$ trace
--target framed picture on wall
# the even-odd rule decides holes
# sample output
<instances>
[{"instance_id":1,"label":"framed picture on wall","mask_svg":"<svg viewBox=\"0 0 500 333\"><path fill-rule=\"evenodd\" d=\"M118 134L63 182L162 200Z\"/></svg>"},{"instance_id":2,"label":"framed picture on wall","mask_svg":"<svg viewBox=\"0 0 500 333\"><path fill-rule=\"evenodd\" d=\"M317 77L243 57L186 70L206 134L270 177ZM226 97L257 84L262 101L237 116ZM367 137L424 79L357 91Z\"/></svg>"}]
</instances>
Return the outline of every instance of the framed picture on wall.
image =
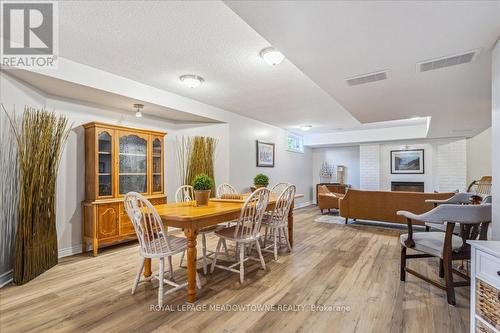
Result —
<instances>
[{"instance_id":1,"label":"framed picture on wall","mask_svg":"<svg viewBox=\"0 0 500 333\"><path fill-rule=\"evenodd\" d=\"M256 143L256 166L259 167L274 167L275 161L275 144L273 143L269 143L257 140Z\"/></svg>"},{"instance_id":2,"label":"framed picture on wall","mask_svg":"<svg viewBox=\"0 0 500 333\"><path fill-rule=\"evenodd\" d=\"M412 149L410 150L394 150L390 152L391 158L391 174L424 174L424 149Z\"/></svg>"}]
</instances>

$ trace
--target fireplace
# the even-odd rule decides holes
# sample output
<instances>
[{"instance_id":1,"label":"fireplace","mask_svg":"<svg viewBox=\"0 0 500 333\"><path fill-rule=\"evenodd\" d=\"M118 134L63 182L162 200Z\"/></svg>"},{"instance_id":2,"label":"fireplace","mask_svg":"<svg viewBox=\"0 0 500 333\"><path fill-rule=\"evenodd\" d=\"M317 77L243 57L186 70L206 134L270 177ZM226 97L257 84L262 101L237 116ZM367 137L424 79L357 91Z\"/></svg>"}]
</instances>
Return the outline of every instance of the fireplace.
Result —
<instances>
[{"instance_id":1,"label":"fireplace","mask_svg":"<svg viewBox=\"0 0 500 333\"><path fill-rule=\"evenodd\" d=\"M424 182L414 182L398 181L395 181L391 182L391 190L394 191L400 191L419 192L424 192Z\"/></svg>"}]
</instances>

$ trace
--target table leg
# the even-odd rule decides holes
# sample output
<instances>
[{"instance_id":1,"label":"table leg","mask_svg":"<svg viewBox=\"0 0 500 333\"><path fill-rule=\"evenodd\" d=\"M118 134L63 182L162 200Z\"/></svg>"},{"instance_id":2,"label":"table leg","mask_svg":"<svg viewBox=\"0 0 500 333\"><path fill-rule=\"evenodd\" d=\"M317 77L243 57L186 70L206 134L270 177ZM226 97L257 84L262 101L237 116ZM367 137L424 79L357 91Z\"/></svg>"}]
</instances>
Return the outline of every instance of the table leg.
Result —
<instances>
[{"instance_id":1,"label":"table leg","mask_svg":"<svg viewBox=\"0 0 500 333\"><path fill-rule=\"evenodd\" d=\"M198 231L190 228L185 228L184 232L187 239L187 268L188 290L188 302L194 303L196 299L196 271L197 249L196 247L197 243L197 237Z\"/></svg>"},{"instance_id":2,"label":"table leg","mask_svg":"<svg viewBox=\"0 0 500 333\"><path fill-rule=\"evenodd\" d=\"M293 216L294 202L292 201L288 216L288 234L290 246L293 247L293 226L294 220Z\"/></svg>"},{"instance_id":3,"label":"table leg","mask_svg":"<svg viewBox=\"0 0 500 333\"><path fill-rule=\"evenodd\" d=\"M143 273L144 277L147 278L151 276L152 275L151 262L151 258L145 258Z\"/></svg>"}]
</instances>

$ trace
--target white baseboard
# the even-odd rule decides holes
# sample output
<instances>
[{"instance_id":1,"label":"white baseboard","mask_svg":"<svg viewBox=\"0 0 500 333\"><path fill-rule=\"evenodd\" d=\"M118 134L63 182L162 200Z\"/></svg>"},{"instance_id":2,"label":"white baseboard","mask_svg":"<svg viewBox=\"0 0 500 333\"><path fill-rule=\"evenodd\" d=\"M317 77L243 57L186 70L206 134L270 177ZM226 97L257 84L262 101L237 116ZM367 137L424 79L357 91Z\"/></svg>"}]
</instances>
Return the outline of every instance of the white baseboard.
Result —
<instances>
[{"instance_id":1,"label":"white baseboard","mask_svg":"<svg viewBox=\"0 0 500 333\"><path fill-rule=\"evenodd\" d=\"M309 206L313 204L311 201L306 201L308 202L303 202L295 205L293 210L303 208Z\"/></svg>"},{"instance_id":2,"label":"white baseboard","mask_svg":"<svg viewBox=\"0 0 500 333\"><path fill-rule=\"evenodd\" d=\"M58 249L58 257L61 258L73 255L82 253L82 244L78 244L70 247Z\"/></svg>"},{"instance_id":3,"label":"white baseboard","mask_svg":"<svg viewBox=\"0 0 500 333\"><path fill-rule=\"evenodd\" d=\"M6 285L12 282L13 276L13 271L11 270L8 271L0 275L0 288L1 288Z\"/></svg>"}]
</instances>

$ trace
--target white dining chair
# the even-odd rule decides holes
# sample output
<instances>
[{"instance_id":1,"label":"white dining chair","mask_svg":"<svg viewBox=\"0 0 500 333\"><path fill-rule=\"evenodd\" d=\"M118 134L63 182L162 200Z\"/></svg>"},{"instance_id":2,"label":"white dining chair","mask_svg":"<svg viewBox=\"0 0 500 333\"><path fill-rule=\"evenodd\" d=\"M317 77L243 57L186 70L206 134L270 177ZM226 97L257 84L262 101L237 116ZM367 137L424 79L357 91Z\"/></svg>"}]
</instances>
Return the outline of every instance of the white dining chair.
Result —
<instances>
[{"instance_id":1,"label":"white dining chair","mask_svg":"<svg viewBox=\"0 0 500 333\"><path fill-rule=\"evenodd\" d=\"M215 252L207 250L206 239L206 235L213 232L219 227L214 226L212 227L208 227L200 230L199 233L202 239L202 255L203 273L206 275L208 271L208 261ZM176 203L187 202L195 200L194 195L194 188L190 185L182 185L176 190L175 197ZM179 265L182 267L186 252L184 251L182 254L181 259ZM225 243L224 246L226 253L227 251L227 247Z\"/></svg>"},{"instance_id":2,"label":"white dining chair","mask_svg":"<svg viewBox=\"0 0 500 333\"><path fill-rule=\"evenodd\" d=\"M271 214L265 215L262 221L262 225L265 229L262 251L269 252L274 254L274 259L278 260L278 248L282 246L286 246L290 252L291 250L291 246L289 242L288 231L288 216L293 202L295 198L296 188L294 185L289 184L280 194L276 202L275 207ZM271 238L271 244L266 247L268 239L268 231ZM282 240L284 237L284 243Z\"/></svg>"},{"instance_id":3,"label":"white dining chair","mask_svg":"<svg viewBox=\"0 0 500 333\"><path fill-rule=\"evenodd\" d=\"M124 199L124 204L126 212L134 227L140 247L139 253L142 258L132 289L132 294L134 294L139 283L155 279L159 281L158 298L158 305L162 307L163 301L163 296L174 292L187 286L187 282L179 284L174 281L172 260L172 256L187 250L187 239L168 234L168 227L164 227L162 221L153 205L141 194L133 192L128 192ZM141 277L146 258L155 259L159 259L159 269L157 274L141 281ZM165 258L168 258L170 275L170 279L165 279ZM201 289L201 284L197 273L196 278L197 287ZM164 292L164 283L174 287Z\"/></svg>"},{"instance_id":4,"label":"white dining chair","mask_svg":"<svg viewBox=\"0 0 500 333\"><path fill-rule=\"evenodd\" d=\"M182 185L176 190L175 195L175 199L176 203L183 202L187 202L195 200L193 187L190 185Z\"/></svg>"},{"instance_id":5,"label":"white dining chair","mask_svg":"<svg viewBox=\"0 0 500 333\"><path fill-rule=\"evenodd\" d=\"M228 194L238 194L238 191L231 185L227 183L222 183L224 184L220 184L217 188L217 198L221 198L223 195Z\"/></svg>"},{"instance_id":6,"label":"white dining chair","mask_svg":"<svg viewBox=\"0 0 500 333\"><path fill-rule=\"evenodd\" d=\"M279 196L289 185L293 185L287 182L280 182L276 184L271 188L271 191L274 195Z\"/></svg>"},{"instance_id":7,"label":"white dining chair","mask_svg":"<svg viewBox=\"0 0 500 333\"><path fill-rule=\"evenodd\" d=\"M260 246L260 227L263 215L266 210L269 201L270 191L265 188L259 188L247 198L241 210L240 215L235 226L224 228L215 232L219 239L211 267L211 273L216 267L240 274L240 282L243 283L244 279L244 263L248 260L260 261L263 269L266 269L265 263ZM235 247L239 250L239 261L229 266L217 265L217 259L222 245L224 241L231 241L235 243ZM260 258L256 258L249 256L245 257L245 249L250 244L255 245ZM239 270L234 268L239 265Z\"/></svg>"}]
</instances>

